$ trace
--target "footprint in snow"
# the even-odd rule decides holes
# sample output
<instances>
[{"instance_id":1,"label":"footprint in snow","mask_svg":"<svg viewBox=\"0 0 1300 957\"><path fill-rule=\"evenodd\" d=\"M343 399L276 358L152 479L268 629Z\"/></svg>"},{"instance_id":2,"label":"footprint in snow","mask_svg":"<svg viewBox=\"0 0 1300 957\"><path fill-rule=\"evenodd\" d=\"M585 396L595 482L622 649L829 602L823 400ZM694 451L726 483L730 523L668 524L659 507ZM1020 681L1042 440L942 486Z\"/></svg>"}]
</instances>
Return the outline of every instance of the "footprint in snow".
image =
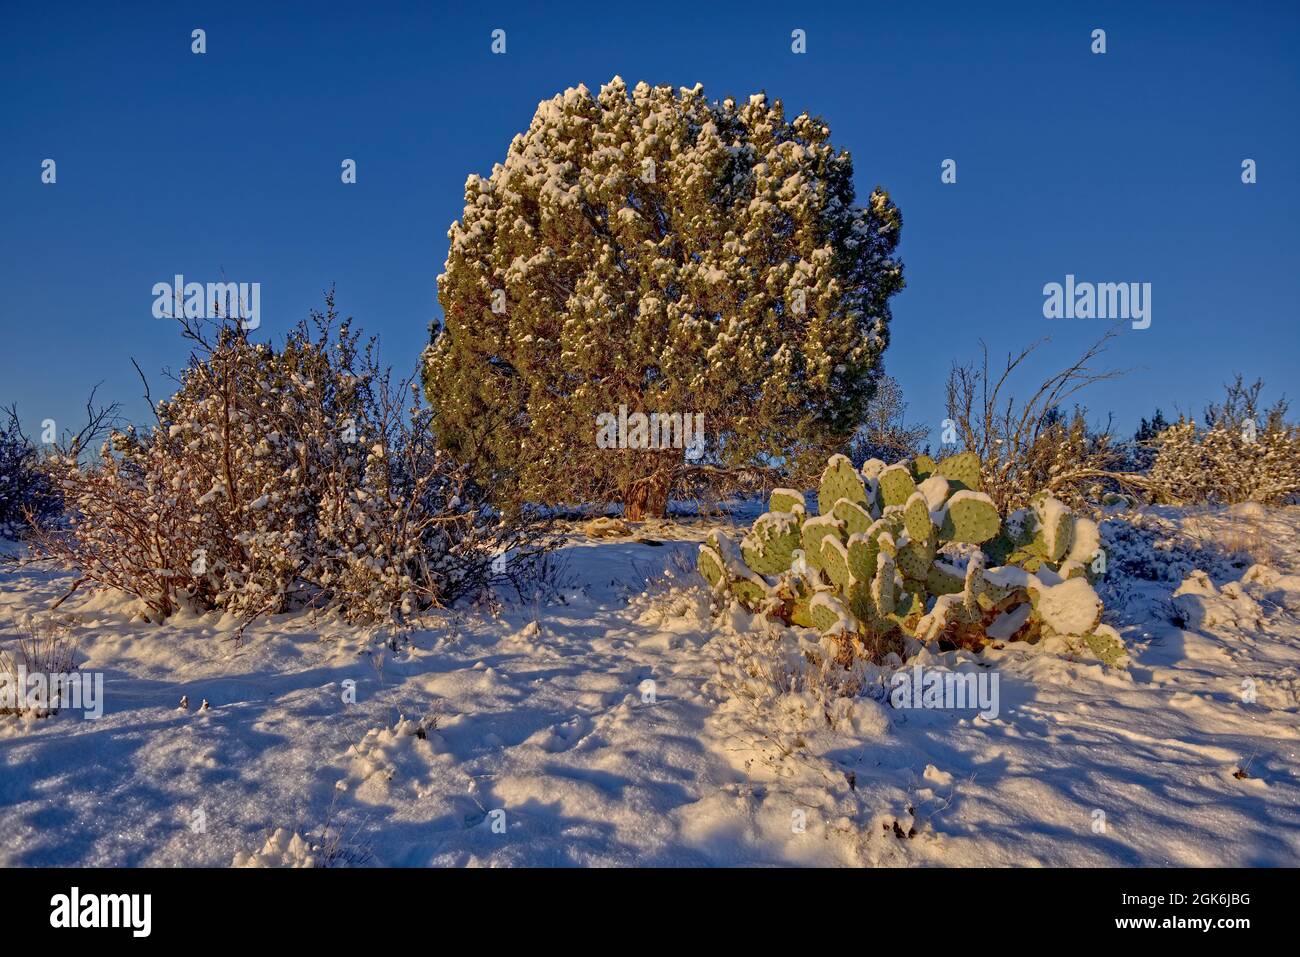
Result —
<instances>
[{"instance_id":1,"label":"footprint in snow","mask_svg":"<svg viewBox=\"0 0 1300 957\"><path fill-rule=\"evenodd\" d=\"M552 727L549 739L545 744L546 750L552 753L565 751L573 747L590 730L591 724L590 720L579 715Z\"/></svg>"}]
</instances>

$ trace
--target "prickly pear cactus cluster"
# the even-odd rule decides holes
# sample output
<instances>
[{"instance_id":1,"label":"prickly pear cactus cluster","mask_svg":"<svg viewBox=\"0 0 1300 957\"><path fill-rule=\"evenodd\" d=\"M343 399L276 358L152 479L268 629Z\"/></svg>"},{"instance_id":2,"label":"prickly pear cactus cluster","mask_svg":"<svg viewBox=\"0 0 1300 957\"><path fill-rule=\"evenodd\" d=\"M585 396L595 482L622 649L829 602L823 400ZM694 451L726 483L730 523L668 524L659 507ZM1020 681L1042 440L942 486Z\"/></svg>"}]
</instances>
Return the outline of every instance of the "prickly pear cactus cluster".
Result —
<instances>
[{"instance_id":1,"label":"prickly pear cactus cluster","mask_svg":"<svg viewBox=\"0 0 1300 957\"><path fill-rule=\"evenodd\" d=\"M885 649L905 649L908 639L950 647L979 648L991 641L1029 640L1059 635L1077 638L1098 658L1115 664L1125 652L1115 631L1100 623L1101 603L1091 583L1104 569L1097 524L1044 493L1004 518L981 488L980 463L975 453L963 452L937 462L926 455L890 465L872 458L859 471L842 454L830 458L817 492L817 516L808 515L805 494L788 488L773 491L769 505L738 545L717 531L700 548L698 566L715 595L789 623L814 628L859 654L877 656Z\"/></svg>"}]
</instances>

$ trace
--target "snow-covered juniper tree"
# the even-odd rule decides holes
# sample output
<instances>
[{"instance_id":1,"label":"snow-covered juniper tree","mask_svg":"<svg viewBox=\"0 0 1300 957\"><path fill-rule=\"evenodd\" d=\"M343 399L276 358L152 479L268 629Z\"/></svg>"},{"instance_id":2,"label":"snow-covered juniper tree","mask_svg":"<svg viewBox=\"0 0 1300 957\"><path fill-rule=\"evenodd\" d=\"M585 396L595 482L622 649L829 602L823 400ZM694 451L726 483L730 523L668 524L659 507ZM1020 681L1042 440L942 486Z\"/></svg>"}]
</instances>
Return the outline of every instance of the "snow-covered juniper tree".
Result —
<instances>
[{"instance_id":1,"label":"snow-covered juniper tree","mask_svg":"<svg viewBox=\"0 0 1300 957\"><path fill-rule=\"evenodd\" d=\"M863 418L888 338L889 298L903 287L901 264L895 257L902 217L883 189L875 188L864 208L855 204L851 155L832 146L826 123L805 113L787 120L781 103L757 94L744 103L708 101L702 89L639 84L630 92L617 76L594 96L583 86L541 103L527 131L513 139L504 162L466 182L464 216L449 229L450 249L438 287L444 318L425 354L424 379L440 443L508 501L569 502L620 501L630 519L664 514L670 493L695 468L722 474L775 465L798 472L843 444ZM705 455L687 457L681 448L603 448L596 442L596 417L624 407L631 413L699 414L705 434Z\"/></svg>"}]
</instances>

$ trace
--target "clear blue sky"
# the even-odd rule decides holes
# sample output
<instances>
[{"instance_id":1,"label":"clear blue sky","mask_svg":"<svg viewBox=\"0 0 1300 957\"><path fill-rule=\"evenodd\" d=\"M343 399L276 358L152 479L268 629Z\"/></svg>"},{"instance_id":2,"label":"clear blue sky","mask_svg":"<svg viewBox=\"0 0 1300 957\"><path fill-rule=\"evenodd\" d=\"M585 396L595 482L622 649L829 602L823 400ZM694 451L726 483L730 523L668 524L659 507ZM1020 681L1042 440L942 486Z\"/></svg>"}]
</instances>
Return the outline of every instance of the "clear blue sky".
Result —
<instances>
[{"instance_id":1,"label":"clear blue sky","mask_svg":"<svg viewBox=\"0 0 1300 957\"><path fill-rule=\"evenodd\" d=\"M1120 338L1110 362L1136 371L1091 393L1089 406L1129 430L1156 406L1197 412L1235 369L1299 398L1300 195L1300 4L1032 3L763 4L669 3L564 4L550 13L523 4L7 3L0 40L0 404L16 400L29 426L49 416L67 425L95 382L139 421L147 417L130 357L153 375L186 355L171 323L152 317L152 285L181 272L189 279L260 281L263 337L278 337L336 284L340 307L381 338L389 361L410 368L438 311L433 291L468 172L487 173L542 99L582 82L594 89L611 77L704 87L714 98L761 91L828 120L836 144L853 151L860 198L880 182L902 209L907 288L896 300L887 368L903 383L913 418L935 426L942 417L944 377L953 359L973 356L981 337L998 353L1053 335L1035 370L1046 372L1101 333L1102 320L1044 320L1042 286L1072 273L1082 280L1152 282L1152 327ZM342 159L358 160L358 185L340 183ZM958 160L958 184L940 184L940 162ZM490 31L507 30L507 55L490 53ZM1258 184L1241 184L1242 159L1258 161ZM57 185L40 183L42 159L57 160ZM193 28L207 30L208 53L190 53ZM808 53L790 52L790 31L807 30ZM1090 53L1090 32L1106 29L1108 53Z\"/></svg>"}]
</instances>

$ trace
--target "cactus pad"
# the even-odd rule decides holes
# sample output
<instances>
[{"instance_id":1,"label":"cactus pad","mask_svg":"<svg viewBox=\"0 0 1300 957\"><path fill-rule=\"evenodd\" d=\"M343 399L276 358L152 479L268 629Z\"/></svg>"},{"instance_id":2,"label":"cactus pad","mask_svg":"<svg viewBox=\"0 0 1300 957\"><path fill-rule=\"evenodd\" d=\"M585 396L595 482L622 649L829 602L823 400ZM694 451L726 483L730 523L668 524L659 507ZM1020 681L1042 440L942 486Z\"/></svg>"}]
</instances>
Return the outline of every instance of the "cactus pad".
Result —
<instances>
[{"instance_id":1,"label":"cactus pad","mask_svg":"<svg viewBox=\"0 0 1300 957\"><path fill-rule=\"evenodd\" d=\"M936 474L945 477L951 483L959 483L962 488L973 491L981 491L980 472L980 461L978 455L970 450L946 458L939 462L936 469Z\"/></svg>"},{"instance_id":2,"label":"cactus pad","mask_svg":"<svg viewBox=\"0 0 1300 957\"><path fill-rule=\"evenodd\" d=\"M837 536L827 535L820 540L822 565L823 569L832 582L842 591L846 588L851 576L849 566L847 550Z\"/></svg>"},{"instance_id":3,"label":"cactus pad","mask_svg":"<svg viewBox=\"0 0 1300 957\"><path fill-rule=\"evenodd\" d=\"M921 540L928 540L934 532L934 526L932 521L928 504L925 495L919 491L912 494L906 502L903 512L905 526L909 535L914 541Z\"/></svg>"},{"instance_id":4,"label":"cactus pad","mask_svg":"<svg viewBox=\"0 0 1300 957\"><path fill-rule=\"evenodd\" d=\"M983 493L964 490L956 493L950 498L946 507L941 536L948 541L979 544L995 537L1000 530L1000 519L992 499Z\"/></svg>"},{"instance_id":5,"label":"cactus pad","mask_svg":"<svg viewBox=\"0 0 1300 957\"><path fill-rule=\"evenodd\" d=\"M916 490L916 486L906 465L898 464L887 467L879 476L881 502L886 507L893 505L902 506Z\"/></svg>"},{"instance_id":6,"label":"cactus pad","mask_svg":"<svg viewBox=\"0 0 1300 957\"><path fill-rule=\"evenodd\" d=\"M697 566L700 573L708 583L711 590L717 590L719 584L725 582L728 577L722 557L712 545L700 545Z\"/></svg>"},{"instance_id":7,"label":"cactus pad","mask_svg":"<svg viewBox=\"0 0 1300 957\"><path fill-rule=\"evenodd\" d=\"M843 522L846 534L851 535L858 533L865 533L874 521L870 513L860 503L842 498L835 503L832 512L833 516Z\"/></svg>"},{"instance_id":8,"label":"cactus pad","mask_svg":"<svg viewBox=\"0 0 1300 957\"><path fill-rule=\"evenodd\" d=\"M868 503L863 479L853 467L849 459L842 455L834 455L830 459L826 468L822 473L818 495L819 514L824 516L832 513L835 504L839 499L844 498L864 506Z\"/></svg>"},{"instance_id":9,"label":"cactus pad","mask_svg":"<svg viewBox=\"0 0 1300 957\"><path fill-rule=\"evenodd\" d=\"M854 578L861 582L869 582L875 575L879 553L879 545L877 539L865 535L860 534L850 536L847 547L847 558L850 571Z\"/></svg>"},{"instance_id":10,"label":"cactus pad","mask_svg":"<svg viewBox=\"0 0 1300 957\"><path fill-rule=\"evenodd\" d=\"M821 539L828 535L841 538L844 524L832 515L823 515L815 518L805 521L802 527L802 545L806 562L815 569L822 569L821 548Z\"/></svg>"},{"instance_id":11,"label":"cactus pad","mask_svg":"<svg viewBox=\"0 0 1300 957\"><path fill-rule=\"evenodd\" d=\"M771 512L793 512L797 509L806 512L806 502L804 494L796 490L784 488L773 489L770 497L769 508Z\"/></svg>"},{"instance_id":12,"label":"cactus pad","mask_svg":"<svg viewBox=\"0 0 1300 957\"><path fill-rule=\"evenodd\" d=\"M791 567L794 550L799 547L801 539L799 522L794 514L789 512L768 512L758 518L749 533L741 540L741 551L745 564L754 571L766 575L775 575Z\"/></svg>"}]
</instances>

